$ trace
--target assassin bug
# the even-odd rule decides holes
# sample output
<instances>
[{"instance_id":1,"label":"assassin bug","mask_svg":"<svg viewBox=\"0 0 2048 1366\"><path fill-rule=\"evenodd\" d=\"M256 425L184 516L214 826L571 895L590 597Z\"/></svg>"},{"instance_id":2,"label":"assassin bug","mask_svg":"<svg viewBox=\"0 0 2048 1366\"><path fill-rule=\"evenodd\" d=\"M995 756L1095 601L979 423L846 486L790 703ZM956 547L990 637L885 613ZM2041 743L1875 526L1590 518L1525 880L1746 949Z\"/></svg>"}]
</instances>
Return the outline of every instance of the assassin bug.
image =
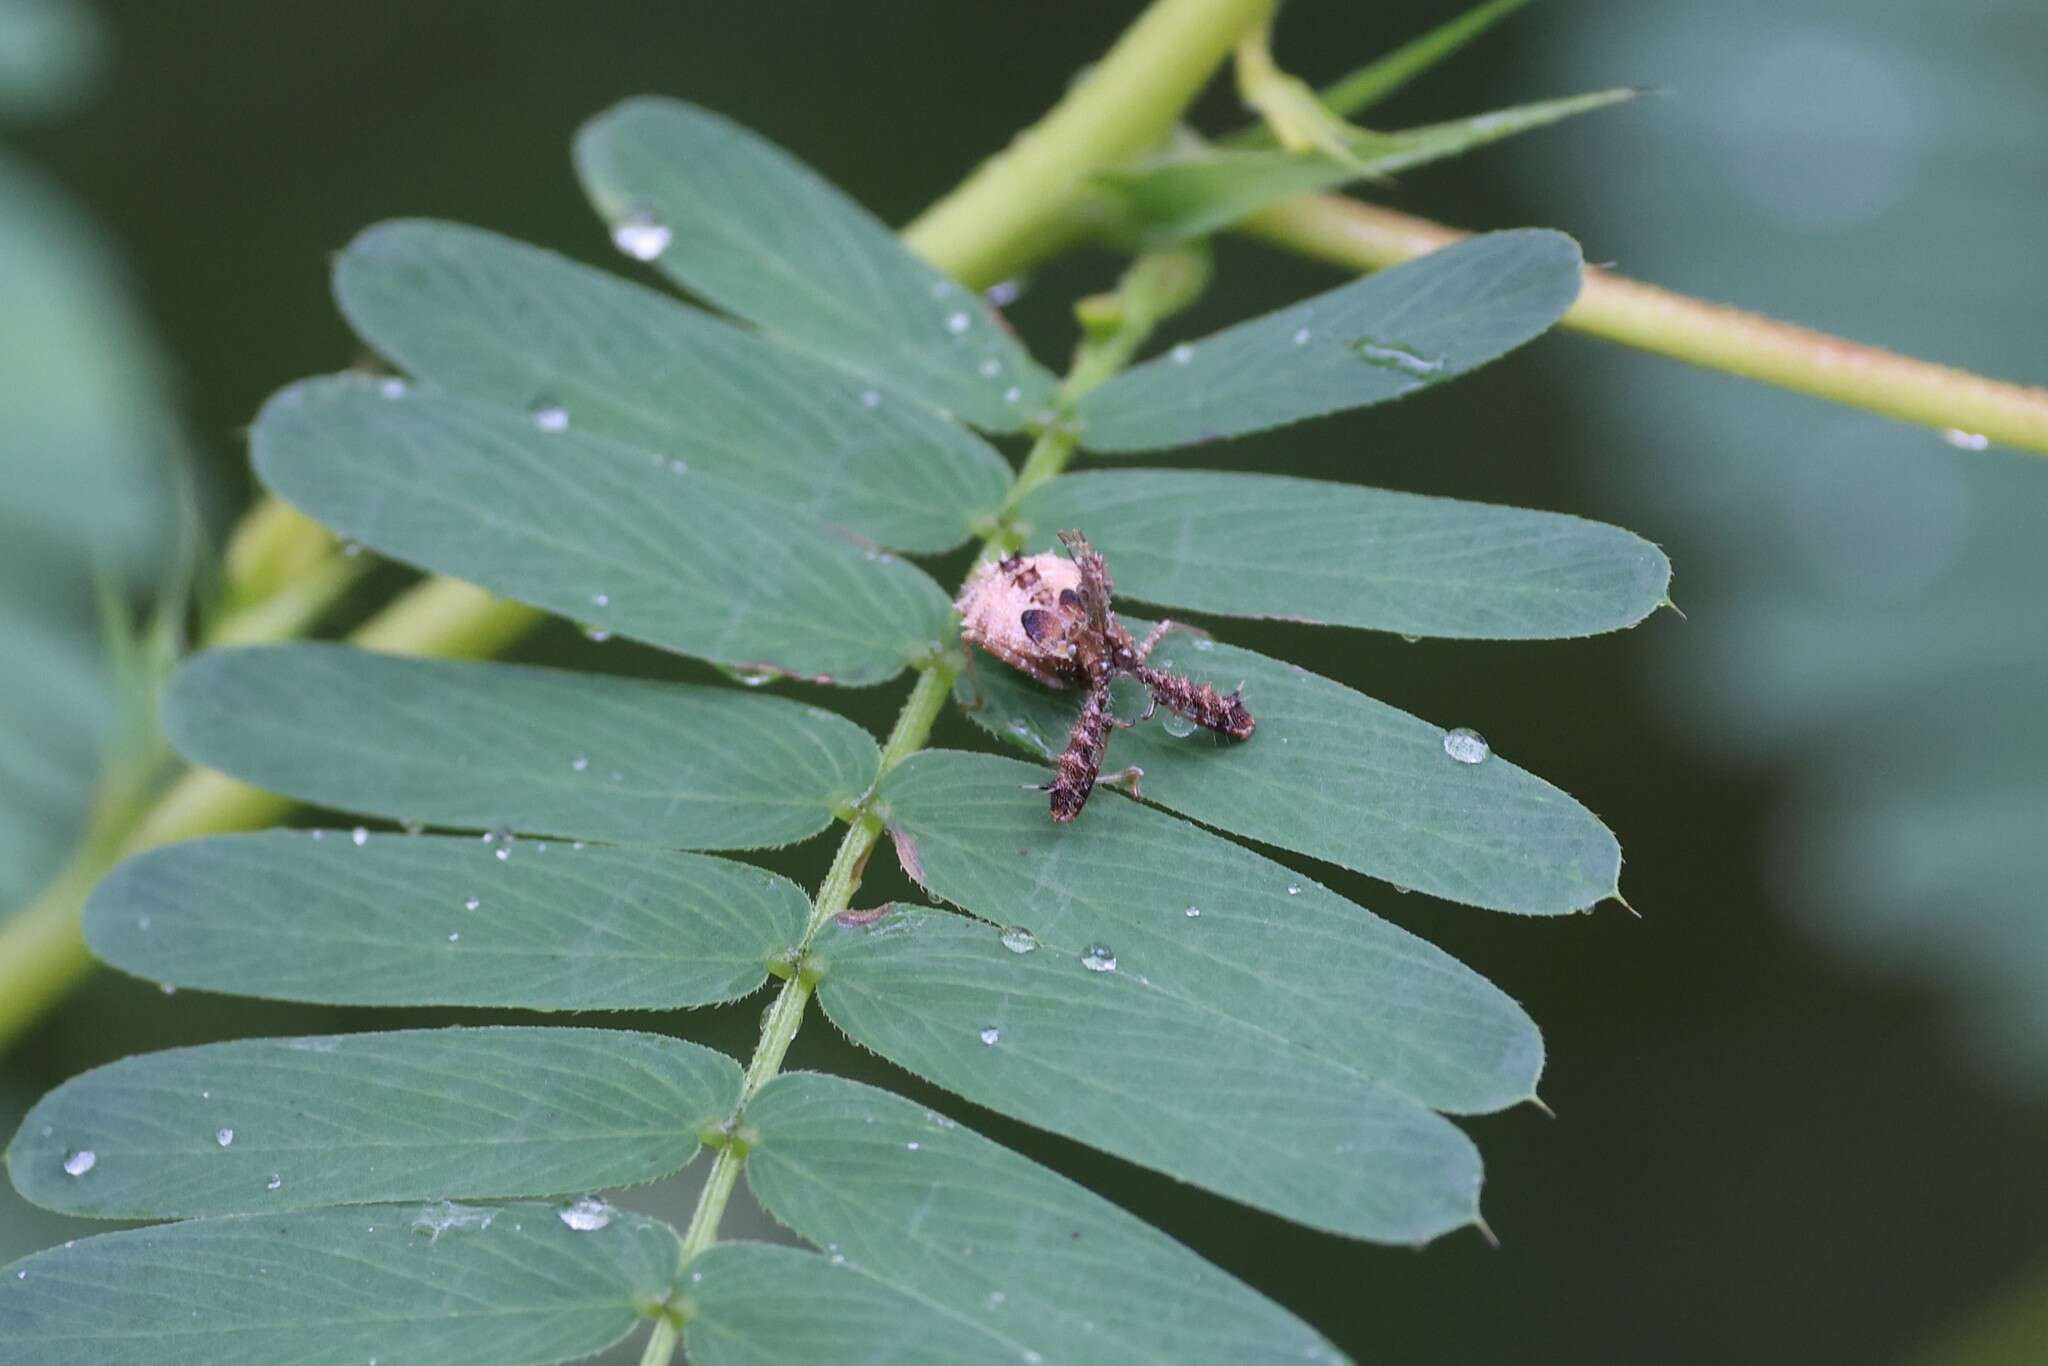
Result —
<instances>
[{"instance_id":1,"label":"assassin bug","mask_svg":"<svg viewBox=\"0 0 2048 1366\"><path fill-rule=\"evenodd\" d=\"M1071 559L1049 552L1027 557L1016 554L979 568L967 581L955 605L963 617L962 638L1049 687L1085 689L1083 703L1048 788L1052 819L1069 823L1081 812L1098 780L1110 732L1146 720L1159 705L1207 729L1244 741L1256 726L1237 689L1227 694L1146 663L1157 642L1178 624L1163 620L1138 642L1112 611L1113 585L1102 557L1077 530L1058 534ZM1143 717L1128 722L1117 719L1110 709L1110 683L1126 674L1146 687L1151 700ZM1133 767L1106 781L1130 780L1134 793L1141 771Z\"/></svg>"}]
</instances>

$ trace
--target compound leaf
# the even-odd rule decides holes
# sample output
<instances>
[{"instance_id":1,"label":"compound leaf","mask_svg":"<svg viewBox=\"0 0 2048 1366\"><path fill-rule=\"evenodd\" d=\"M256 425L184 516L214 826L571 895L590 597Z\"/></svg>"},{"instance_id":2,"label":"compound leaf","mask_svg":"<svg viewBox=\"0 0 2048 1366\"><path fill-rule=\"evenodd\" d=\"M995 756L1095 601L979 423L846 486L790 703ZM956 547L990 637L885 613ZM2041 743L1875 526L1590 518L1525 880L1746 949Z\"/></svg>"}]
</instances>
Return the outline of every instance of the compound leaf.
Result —
<instances>
[{"instance_id":1,"label":"compound leaf","mask_svg":"<svg viewBox=\"0 0 2048 1366\"><path fill-rule=\"evenodd\" d=\"M682 1251L676 1231L653 1219L612 1211L602 1228L571 1229L556 1204L526 1203L479 1208L442 1204L383 1205L217 1218L92 1236L34 1255L0 1271L0 1345L39 1366L262 1366L284 1360L307 1366L360 1366L367 1360L432 1362L440 1366L535 1366L591 1355L625 1336L669 1293Z\"/></svg>"},{"instance_id":2,"label":"compound leaf","mask_svg":"<svg viewBox=\"0 0 2048 1366\"><path fill-rule=\"evenodd\" d=\"M886 777L881 793L893 834L926 889L1001 926L1024 928L1045 942L1111 945L1123 971L1142 973L1152 988L1271 1036L1272 1045L1314 1054L1439 1110L1485 1113L1530 1098L1542 1066L1543 1044L1534 1023L1511 999L1449 955L1278 864L1157 810L1122 800L1091 804L1084 819L1062 828L1048 820L1044 795L1030 788L1043 771L995 756L935 751L915 755Z\"/></svg>"},{"instance_id":3,"label":"compound leaf","mask_svg":"<svg viewBox=\"0 0 2048 1366\"><path fill-rule=\"evenodd\" d=\"M1319 151L1297 153L1273 148L1206 147L1136 167L1099 172L1094 180L1111 193L1120 217L1115 230L1146 243L1161 244L1209 234L1292 196L1337 188L1363 178L1383 176L1465 154L1490 143L1636 97L1640 92L1625 87L1514 106L1451 121L1392 132L1355 130L1343 140L1351 156L1345 161Z\"/></svg>"},{"instance_id":4,"label":"compound leaf","mask_svg":"<svg viewBox=\"0 0 2048 1366\"><path fill-rule=\"evenodd\" d=\"M1556 322L1577 297L1583 263L1576 242L1553 230L1523 229L1476 236L1173 350L1126 372L1089 393L1075 406L1082 444L1093 451L1116 453L1178 446L1248 433L1392 399L1475 369L1539 335Z\"/></svg>"},{"instance_id":5,"label":"compound leaf","mask_svg":"<svg viewBox=\"0 0 2048 1366\"><path fill-rule=\"evenodd\" d=\"M251 434L254 462L266 485L310 515L374 550L626 636L733 667L859 685L887 680L940 636L947 620L946 596L921 570L793 513L778 499L673 462L663 455L574 429L548 430L526 413L450 393L357 377L335 377L292 385L266 403Z\"/></svg>"},{"instance_id":6,"label":"compound leaf","mask_svg":"<svg viewBox=\"0 0 2048 1366\"><path fill-rule=\"evenodd\" d=\"M650 1181L681 1168L696 1154L699 1127L725 1119L739 1096L740 1068L726 1056L677 1039L644 1033L572 1028L463 1028L227 1042L130 1057L74 1077L44 1097L27 1115L6 1156L11 1177L23 1196L49 1208L91 1217L156 1218L303 1208L339 1203L552 1194ZM74 1175L66 1161L84 1150L95 1155L91 1169Z\"/></svg>"},{"instance_id":7,"label":"compound leaf","mask_svg":"<svg viewBox=\"0 0 2048 1366\"><path fill-rule=\"evenodd\" d=\"M886 1363L890 1366L957 1366L961 1363L1034 1362L1009 1331L943 1310L873 1278L851 1264L785 1246L728 1241L712 1247L692 1261L686 1290L694 1310L684 1333L688 1359L695 1366L850 1366L854 1363Z\"/></svg>"},{"instance_id":8,"label":"compound leaf","mask_svg":"<svg viewBox=\"0 0 2048 1366\"><path fill-rule=\"evenodd\" d=\"M855 725L818 707L731 690L503 664L402 658L334 645L300 644L209 651L182 665L168 686L164 706L165 733L186 757L299 800L411 822L683 848L752 848L786 844L814 834L871 784L879 756L871 739Z\"/></svg>"},{"instance_id":9,"label":"compound leaf","mask_svg":"<svg viewBox=\"0 0 2048 1366\"><path fill-rule=\"evenodd\" d=\"M826 967L818 995L827 1013L854 1041L975 1102L1301 1223L1376 1242L1419 1243L1475 1220L1481 1175L1477 1151L1452 1123L1392 1089L1233 1016L1216 1003L1187 999L1151 981L1146 962L1125 963L1114 945L1040 938L1022 953L995 928L952 914L904 907L867 926L833 925L817 942Z\"/></svg>"},{"instance_id":10,"label":"compound leaf","mask_svg":"<svg viewBox=\"0 0 2048 1366\"><path fill-rule=\"evenodd\" d=\"M1227 691L1240 683L1259 728L1247 742L1230 742L1202 730L1180 739L1166 730L1164 716L1116 734L1109 751L1110 767L1140 766L1143 799L1210 825L1467 905L1528 914L1557 914L1586 909L1617 892L1621 853L1611 831L1573 798L1494 754L1470 764L1450 757L1442 729L1294 665L1208 640L1174 634L1161 643L1152 660L1162 667ZM979 725L1047 759L1060 752L1079 703L1073 692L1054 693L987 659L956 686L956 696ZM1125 624L1142 633L1149 623L1126 617Z\"/></svg>"},{"instance_id":11,"label":"compound leaf","mask_svg":"<svg viewBox=\"0 0 2048 1366\"><path fill-rule=\"evenodd\" d=\"M1240 1282L1085 1188L901 1097L855 1082L815 1073L791 1073L775 1078L748 1105L747 1120L761 1135L747 1157L746 1180L774 1216L867 1275L940 1312L989 1325L1044 1360L1176 1364L1335 1361L1339 1355L1314 1331Z\"/></svg>"},{"instance_id":12,"label":"compound leaf","mask_svg":"<svg viewBox=\"0 0 2048 1366\"><path fill-rule=\"evenodd\" d=\"M1032 548L1056 548L1056 530L1083 525L1108 560L1120 596L1207 613L1344 625L1423 636L1475 639L1531 639L1581 636L1634 625L1666 600L1671 565L1658 547L1622 529L1573 516L1310 480L1204 471L1114 470L1061 476L1031 491L1018 511L1031 526Z\"/></svg>"},{"instance_id":13,"label":"compound leaf","mask_svg":"<svg viewBox=\"0 0 2048 1366\"><path fill-rule=\"evenodd\" d=\"M116 868L95 890L85 909L85 934L98 957L119 968L167 984L270 998L339 1004L489 1006L559 1010L680 1008L736 999L760 987L770 963L800 939L809 904L803 891L787 879L723 859L664 851L520 842L507 859L476 838L366 834L360 846L344 831L273 831L189 841L142 853Z\"/></svg>"},{"instance_id":14,"label":"compound leaf","mask_svg":"<svg viewBox=\"0 0 2048 1366\"><path fill-rule=\"evenodd\" d=\"M848 373L635 284L484 230L446 223L409 221L383 224L358 236L335 267L336 296L358 333L420 379L659 454L774 498L782 507L899 548L925 552L946 550L966 539L971 525L1001 507L1008 469L986 443L920 404L886 400Z\"/></svg>"},{"instance_id":15,"label":"compound leaf","mask_svg":"<svg viewBox=\"0 0 2048 1366\"><path fill-rule=\"evenodd\" d=\"M587 123L576 140L575 159L587 193L621 246L708 301L822 357L884 390L898 390L989 431L1018 431L1050 405L1056 385L982 299L910 253L884 224L778 146L711 111L669 99L636 98Z\"/></svg>"}]
</instances>

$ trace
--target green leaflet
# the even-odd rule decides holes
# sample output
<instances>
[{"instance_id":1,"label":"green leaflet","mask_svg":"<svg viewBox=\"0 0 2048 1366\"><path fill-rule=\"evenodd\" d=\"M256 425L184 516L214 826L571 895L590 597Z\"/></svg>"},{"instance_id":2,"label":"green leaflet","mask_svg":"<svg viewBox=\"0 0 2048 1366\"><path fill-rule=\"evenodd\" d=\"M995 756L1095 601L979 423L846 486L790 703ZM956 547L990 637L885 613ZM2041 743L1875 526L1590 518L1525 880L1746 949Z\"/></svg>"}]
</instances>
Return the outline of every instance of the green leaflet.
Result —
<instances>
[{"instance_id":1,"label":"green leaflet","mask_svg":"<svg viewBox=\"0 0 2048 1366\"><path fill-rule=\"evenodd\" d=\"M593 1354L625 1336L664 1296L677 1274L681 1240L659 1221L613 1210L601 1228L574 1230L560 1219L561 1205L534 1203L473 1207L437 1202L219 1218L105 1234L49 1250L0 1269L0 1356L44 1366L356 1366L370 1360L464 1366L553 1363Z\"/></svg>"},{"instance_id":2,"label":"green leaflet","mask_svg":"<svg viewBox=\"0 0 2048 1366\"><path fill-rule=\"evenodd\" d=\"M587 193L621 246L702 297L888 391L899 391L992 432L1018 431L1052 403L1056 385L980 298L911 254L880 221L783 150L715 113L675 100L636 97L586 123L575 143L575 161Z\"/></svg>"},{"instance_id":3,"label":"green leaflet","mask_svg":"<svg viewBox=\"0 0 2048 1366\"><path fill-rule=\"evenodd\" d=\"M1559 232L1525 229L1480 235L1172 350L1113 379L1086 395L1075 408L1084 447L1099 452L1130 452L1185 445L1252 432L1392 399L1467 372L1540 335L1558 320L1578 295L1582 265L1577 244Z\"/></svg>"},{"instance_id":4,"label":"green leaflet","mask_svg":"<svg viewBox=\"0 0 2048 1366\"><path fill-rule=\"evenodd\" d=\"M871 784L879 756L871 739L851 723L818 707L731 690L502 664L409 659L329 644L212 650L189 661L172 677L164 702L165 733L186 757L303 801L410 822L681 848L753 848L786 844L814 834Z\"/></svg>"},{"instance_id":5,"label":"green leaflet","mask_svg":"<svg viewBox=\"0 0 2048 1366\"><path fill-rule=\"evenodd\" d=\"M384 224L360 234L336 264L335 291L352 324L365 339L421 380L528 412L554 406L571 428L624 442L770 496L782 507L899 548L931 553L964 541L972 524L999 509L1009 479L1007 467L983 441L919 404L887 400L843 371L642 287L481 229L411 220Z\"/></svg>"},{"instance_id":6,"label":"green leaflet","mask_svg":"<svg viewBox=\"0 0 2048 1366\"><path fill-rule=\"evenodd\" d=\"M1304 1224L1359 1238L1414 1245L1476 1220L1481 1173L1477 1151L1455 1125L1393 1090L1234 1017L1212 1002L1188 999L1150 981L1144 962L1123 963L1117 946L1041 938L1029 952L1016 952L993 927L954 915L901 906L872 926L833 925L815 943L825 966L818 996L827 1013L851 1038L909 1070L980 1104Z\"/></svg>"},{"instance_id":7,"label":"green leaflet","mask_svg":"<svg viewBox=\"0 0 2048 1366\"><path fill-rule=\"evenodd\" d=\"M162 358L125 284L125 271L96 223L34 169L0 152L0 412L6 415L0 447L0 713L0 920L28 901L60 866L86 829L125 698L108 645L96 575L122 587L165 579L177 503L172 484L181 453ZM44 97L54 98L97 57L101 37L94 12L80 4L0 4L0 108L25 112Z\"/></svg>"},{"instance_id":8,"label":"green leaflet","mask_svg":"<svg viewBox=\"0 0 2048 1366\"><path fill-rule=\"evenodd\" d=\"M98 957L125 971L170 984L270 998L341 1004L495 1006L550 1010L669 1009L736 999L761 985L767 963L784 955L801 937L809 899L793 882L745 865L699 855L542 842L514 843L509 859L476 838L367 834L359 847L347 831L276 831L194 840L142 853L117 867L95 890L84 912L87 939Z\"/></svg>"},{"instance_id":9,"label":"green leaflet","mask_svg":"<svg viewBox=\"0 0 2048 1366\"><path fill-rule=\"evenodd\" d=\"M1495 755L1475 764L1457 762L1444 750L1444 730L1292 664L1177 632L1159 644L1153 663L1226 690L1243 681L1245 701L1259 724L1253 738L1238 744L1200 731L1179 739L1166 730L1163 714L1112 739L1107 767L1141 766L1143 799L1217 828L1369 874L1401 887L1480 907L1529 914L1558 914L1588 908L1617 892L1621 852L1610 830L1569 795ZM984 656L955 689L974 722L1046 758L1062 749L1079 701L1073 692L1053 692ZM1140 634L1149 624L1126 616L1125 624ZM1136 716L1139 704L1126 700L1119 713Z\"/></svg>"},{"instance_id":10,"label":"green leaflet","mask_svg":"<svg viewBox=\"0 0 2048 1366\"><path fill-rule=\"evenodd\" d=\"M683 1338L691 1366L942 1366L1002 1362L1034 1363L1016 1335L965 1317L932 1311L930 1306L869 1276L852 1265L788 1247L729 1241L708 1249L692 1262L684 1289L694 1310Z\"/></svg>"},{"instance_id":11,"label":"green leaflet","mask_svg":"<svg viewBox=\"0 0 2048 1366\"><path fill-rule=\"evenodd\" d=\"M1056 531L1081 526L1107 559L1120 596L1199 612L1336 624L1424 636L1476 639L1530 639L1580 636L1634 625L1666 600L1671 565L1658 547L1620 528L1561 514L1423 496L1322 481L1201 471L1117 470L1060 476L1030 492L1019 508L1033 549L1057 548Z\"/></svg>"},{"instance_id":12,"label":"green leaflet","mask_svg":"<svg viewBox=\"0 0 2048 1366\"><path fill-rule=\"evenodd\" d=\"M1346 163L1320 152L1204 147L1133 168L1101 172L1094 178L1111 194L1117 212L1116 231L1148 244L1162 244L1211 234L1283 199L1342 186L1369 176L1386 175L1462 155L1481 146L1637 97L1640 92L1627 87L1514 106L1446 122L1393 132L1357 131L1346 139L1354 161Z\"/></svg>"},{"instance_id":13,"label":"green leaflet","mask_svg":"<svg viewBox=\"0 0 2048 1366\"><path fill-rule=\"evenodd\" d=\"M267 402L252 432L253 461L265 483L301 510L373 549L622 635L740 669L794 674L855 685L883 682L941 637L948 615L944 592L918 569L792 513L781 501L693 469L677 472L669 457L577 430L545 430L526 413L448 393L352 376L292 385Z\"/></svg>"},{"instance_id":14,"label":"green leaflet","mask_svg":"<svg viewBox=\"0 0 2048 1366\"><path fill-rule=\"evenodd\" d=\"M920 1301L918 1319L946 1315L987 1325L1045 1360L1193 1366L1342 1360L1316 1332L1240 1282L1085 1188L899 1096L837 1077L796 1072L773 1079L748 1106L747 1122L761 1134L747 1158L747 1184L778 1219L877 1281Z\"/></svg>"},{"instance_id":15,"label":"green leaflet","mask_svg":"<svg viewBox=\"0 0 2048 1366\"><path fill-rule=\"evenodd\" d=\"M740 1068L726 1056L673 1038L633 1032L549 1027L427 1030L228 1042L135 1056L82 1074L49 1093L29 1112L7 1152L8 1171L21 1194L45 1207L92 1217L151 1218L273 1211L342 1203L554 1194L651 1181L681 1168L697 1153L699 1128L725 1119L739 1096ZM95 1154L91 1169L75 1175L66 1166L80 1151Z\"/></svg>"},{"instance_id":16,"label":"green leaflet","mask_svg":"<svg viewBox=\"0 0 2048 1366\"><path fill-rule=\"evenodd\" d=\"M1496 1110L1531 1097L1544 1051L1536 1026L1510 998L1449 955L1271 860L1141 804L1097 797L1080 820L1062 828L1047 818L1042 769L987 755L928 750L890 773L882 786L883 809L912 874L927 890L1002 926L1023 927L1048 943L1110 945L1123 969L1183 1003L1227 1016L1245 1031L1269 1035L1268 1046L1315 1055L1360 1078L1376 1080L1434 1109L1472 1113Z\"/></svg>"},{"instance_id":17,"label":"green leaflet","mask_svg":"<svg viewBox=\"0 0 2048 1366\"><path fill-rule=\"evenodd\" d=\"M1355 114L1387 97L1418 76L1438 65L1522 6L1528 0L1487 0L1344 76L1318 92L1324 104L1340 115ZM1246 142L1271 141L1262 125L1246 130Z\"/></svg>"}]
</instances>

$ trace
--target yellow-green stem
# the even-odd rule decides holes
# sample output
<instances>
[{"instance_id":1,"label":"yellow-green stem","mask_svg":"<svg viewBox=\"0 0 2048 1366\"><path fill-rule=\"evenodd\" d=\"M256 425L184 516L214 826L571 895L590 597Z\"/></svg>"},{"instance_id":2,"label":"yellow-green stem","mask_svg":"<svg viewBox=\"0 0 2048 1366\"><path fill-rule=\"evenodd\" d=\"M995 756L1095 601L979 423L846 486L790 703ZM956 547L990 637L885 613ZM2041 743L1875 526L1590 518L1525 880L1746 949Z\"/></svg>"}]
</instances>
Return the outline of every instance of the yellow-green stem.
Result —
<instances>
[{"instance_id":1,"label":"yellow-green stem","mask_svg":"<svg viewBox=\"0 0 2048 1366\"><path fill-rule=\"evenodd\" d=\"M1156 0L1053 109L903 230L905 243L952 274L976 287L992 283L1060 249L1089 229L1067 211L1093 172L1138 158L1166 137L1191 101L1243 35L1269 18L1278 0Z\"/></svg>"},{"instance_id":2,"label":"yellow-green stem","mask_svg":"<svg viewBox=\"0 0 2048 1366\"><path fill-rule=\"evenodd\" d=\"M2040 453L2048 453L2048 390L2003 382L1842 339L1731 307L1708 303L1596 268L1587 268L1581 297L1563 320L1565 326L1622 344L1911 422ZM1358 271L1377 270L1437 249L1467 235L1457 229L1339 196L1316 195L1285 201L1241 223L1241 231L1284 248Z\"/></svg>"},{"instance_id":3,"label":"yellow-green stem","mask_svg":"<svg viewBox=\"0 0 2048 1366\"><path fill-rule=\"evenodd\" d=\"M713 1244L747 1155L737 1131L749 1101L778 1073L797 1034L819 975L809 952L814 939L835 916L847 911L884 826L865 806L852 818L816 895L790 972L764 1015L761 1036L748 1065L725 1142L719 1146L683 1237L682 1259L686 1264ZM1161 319L1195 300L1207 279L1206 260L1197 249L1183 248L1138 259L1126 273L1115 293L1084 302L1085 334L1060 393L1063 410L1126 363ZM925 744L951 690L959 658L948 653L923 666L881 750L876 784ZM1006 506L1014 506L1019 493L1060 473L1078 447L1075 432L1066 422L1054 422L1040 434L1017 477ZM1007 550L1008 528L1000 528L983 542L975 559L976 565Z\"/></svg>"}]
</instances>

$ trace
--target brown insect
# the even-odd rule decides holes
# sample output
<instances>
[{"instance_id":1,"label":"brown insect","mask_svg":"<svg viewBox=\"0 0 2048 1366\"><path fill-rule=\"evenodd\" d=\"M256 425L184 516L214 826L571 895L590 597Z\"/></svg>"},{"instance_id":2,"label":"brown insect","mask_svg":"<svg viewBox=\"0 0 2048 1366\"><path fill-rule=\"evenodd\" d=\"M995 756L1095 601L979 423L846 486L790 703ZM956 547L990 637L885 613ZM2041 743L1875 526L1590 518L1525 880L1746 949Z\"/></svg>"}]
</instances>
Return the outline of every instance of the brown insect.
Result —
<instances>
[{"instance_id":1,"label":"brown insect","mask_svg":"<svg viewBox=\"0 0 2048 1366\"><path fill-rule=\"evenodd\" d=\"M1101 767L1110 731L1140 723L1161 705L1198 725L1239 740L1250 738L1256 726L1237 689L1227 694L1145 663L1158 641L1178 624L1164 620L1137 642L1111 611L1113 586L1103 559L1077 530L1059 534L1071 559L1049 552L1029 557L1013 554L999 562L981 566L967 581L955 605L963 616L962 638L1053 689L1084 688L1086 695L1048 789L1053 820L1068 823L1080 813L1098 781L1130 781L1134 792L1142 771L1132 767L1102 780ZM1144 716L1128 722L1117 719L1110 710L1110 685L1120 674L1134 677L1152 697Z\"/></svg>"}]
</instances>

